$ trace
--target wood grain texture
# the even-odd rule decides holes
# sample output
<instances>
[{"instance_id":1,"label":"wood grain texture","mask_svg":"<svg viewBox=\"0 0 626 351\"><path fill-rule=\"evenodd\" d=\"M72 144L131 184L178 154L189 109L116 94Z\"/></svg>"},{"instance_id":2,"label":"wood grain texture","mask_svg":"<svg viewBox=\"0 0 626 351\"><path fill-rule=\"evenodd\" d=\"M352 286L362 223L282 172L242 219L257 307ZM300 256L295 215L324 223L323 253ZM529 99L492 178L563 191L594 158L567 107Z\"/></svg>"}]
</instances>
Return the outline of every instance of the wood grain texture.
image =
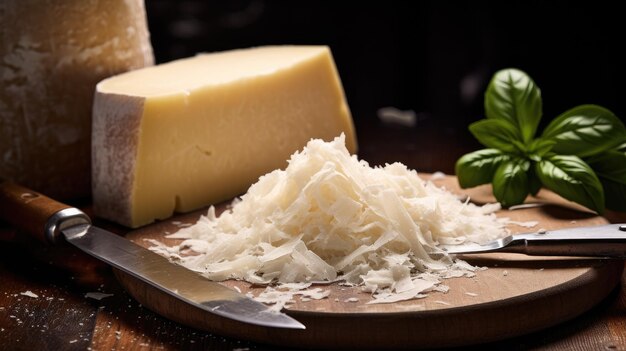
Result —
<instances>
[{"instance_id":1,"label":"wood grain texture","mask_svg":"<svg viewBox=\"0 0 626 351\"><path fill-rule=\"evenodd\" d=\"M427 298L390 304L366 305L372 297L356 288L343 287L336 284L321 287L331 291L329 298L305 302L297 300L287 312L308 326L306 331L281 330L251 326L210 315L159 292L124 274L117 272L120 282L136 299L158 313L181 323L227 336L286 346L300 346L308 344L328 348L403 348L453 346L490 342L543 329L572 318L588 310L609 294L619 281L623 267L623 262L586 259L531 257L512 254L465 255L470 263L490 267L473 278L458 278L446 280L445 284L451 286L448 293L430 293ZM527 202L541 205L513 211L501 211L498 216L518 221L539 221L534 230L606 224L606 220L545 190ZM154 239L165 241L164 234L174 232L182 222L191 223L201 214L195 213L162 222L130 233L126 236L142 246L150 246L144 239ZM466 194L478 203L493 201L488 188L482 187L460 192L454 177L434 181L454 192ZM223 283L256 294L262 289L243 282L228 281ZM511 232L522 232L525 228L510 226ZM358 302L348 302L355 296Z\"/></svg>"},{"instance_id":2,"label":"wood grain texture","mask_svg":"<svg viewBox=\"0 0 626 351\"><path fill-rule=\"evenodd\" d=\"M53 214L70 206L60 203L32 190L25 188L10 181L0 182L0 219L5 220L16 228L18 228L25 233L32 236L45 243L47 240L44 234L44 229L48 220Z\"/></svg>"},{"instance_id":3,"label":"wood grain texture","mask_svg":"<svg viewBox=\"0 0 626 351\"><path fill-rule=\"evenodd\" d=\"M42 247L38 247L31 243L27 246L2 243L0 247L0 327L0 350L85 350L91 343L91 336L96 320L96 309L90 300L84 298L85 291L95 291L101 283L99 270L103 266L71 248L58 248L51 252Z\"/></svg>"},{"instance_id":4,"label":"wood grain texture","mask_svg":"<svg viewBox=\"0 0 626 351\"><path fill-rule=\"evenodd\" d=\"M232 338L183 325L167 319L147 309L126 293L116 280L110 268L96 260L80 253L74 247L36 248L34 242L20 243L12 242L0 242L0 350L90 350L94 351L147 350L171 351L186 350L207 350L230 351L237 349L264 351L281 350L276 346L245 341L239 338ZM618 287L612 290L605 299L588 311L568 321L532 333L474 346L463 346L461 350L483 350L487 349L510 350L626 350L626 271ZM569 211L557 206L543 206L543 210L567 224L572 220L590 217L589 213ZM115 294L100 301L85 298L85 293L97 291ZM611 212L604 215L613 223L626 222L626 213ZM97 221L98 226L123 234L127 230L106 221ZM0 239L14 238L14 230L0 225ZM40 298L31 298L18 294L29 290L37 294ZM298 346L319 347L316 343L305 345ZM48 326L42 333L42 325ZM88 213L90 208L81 208Z\"/></svg>"}]
</instances>

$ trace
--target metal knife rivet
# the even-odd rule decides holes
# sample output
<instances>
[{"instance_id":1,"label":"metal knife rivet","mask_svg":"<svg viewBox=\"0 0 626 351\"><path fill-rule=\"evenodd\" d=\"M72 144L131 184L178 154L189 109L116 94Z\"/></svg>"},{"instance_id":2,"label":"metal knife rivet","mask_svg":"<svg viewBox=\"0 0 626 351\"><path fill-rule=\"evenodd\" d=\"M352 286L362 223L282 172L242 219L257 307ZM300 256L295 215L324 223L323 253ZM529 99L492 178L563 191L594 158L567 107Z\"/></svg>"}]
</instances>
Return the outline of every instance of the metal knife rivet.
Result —
<instances>
[{"instance_id":1,"label":"metal knife rivet","mask_svg":"<svg viewBox=\"0 0 626 351\"><path fill-rule=\"evenodd\" d=\"M620 225L619 228L620 231L626 231L626 225Z\"/></svg>"},{"instance_id":2,"label":"metal knife rivet","mask_svg":"<svg viewBox=\"0 0 626 351\"><path fill-rule=\"evenodd\" d=\"M24 203L27 204L36 199L39 197L37 193L25 192L27 193L22 193L20 196L21 199L24 200Z\"/></svg>"}]
</instances>

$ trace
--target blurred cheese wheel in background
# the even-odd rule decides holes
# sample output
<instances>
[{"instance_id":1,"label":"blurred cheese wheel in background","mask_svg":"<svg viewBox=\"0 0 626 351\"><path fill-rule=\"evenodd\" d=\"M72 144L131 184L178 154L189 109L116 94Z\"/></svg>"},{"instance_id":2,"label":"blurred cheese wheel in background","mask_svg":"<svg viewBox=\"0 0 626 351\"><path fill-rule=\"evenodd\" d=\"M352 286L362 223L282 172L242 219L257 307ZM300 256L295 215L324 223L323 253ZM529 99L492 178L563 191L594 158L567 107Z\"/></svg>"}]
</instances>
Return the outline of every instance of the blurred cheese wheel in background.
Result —
<instances>
[{"instance_id":1,"label":"blurred cheese wheel in background","mask_svg":"<svg viewBox=\"0 0 626 351\"><path fill-rule=\"evenodd\" d=\"M24 0L1 0L0 5L0 112L0 177L14 180L53 197L65 199L87 196L90 192L90 155L92 103L96 83L109 76L154 64L154 59L150 43L143 0L80 0L58 1Z\"/></svg>"}]
</instances>

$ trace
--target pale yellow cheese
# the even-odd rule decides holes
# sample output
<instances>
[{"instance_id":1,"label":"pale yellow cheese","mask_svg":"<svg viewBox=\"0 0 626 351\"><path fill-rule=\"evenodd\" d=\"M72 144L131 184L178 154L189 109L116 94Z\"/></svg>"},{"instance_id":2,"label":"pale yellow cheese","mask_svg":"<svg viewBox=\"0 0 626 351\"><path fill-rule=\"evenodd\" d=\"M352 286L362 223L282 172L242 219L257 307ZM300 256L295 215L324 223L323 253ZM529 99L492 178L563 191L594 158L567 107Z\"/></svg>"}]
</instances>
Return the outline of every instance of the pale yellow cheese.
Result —
<instances>
[{"instance_id":1,"label":"pale yellow cheese","mask_svg":"<svg viewBox=\"0 0 626 351\"><path fill-rule=\"evenodd\" d=\"M0 8L0 178L9 178L56 198L71 198L89 196L90 190L91 115L95 85L104 78L130 70L154 64L143 0L40 1L36 0L1 0Z\"/></svg>"},{"instance_id":2,"label":"pale yellow cheese","mask_svg":"<svg viewBox=\"0 0 626 351\"><path fill-rule=\"evenodd\" d=\"M330 50L324 46L278 46L257 48L202 55L127 73L105 80L97 85L93 117L93 185L94 207L97 215L134 228L170 216L175 212L184 212L229 199L243 192L262 175L274 169L285 167L290 154L302 148L312 137L330 140L342 133L346 133L346 145L351 152L356 152L356 140L350 113Z\"/></svg>"}]
</instances>

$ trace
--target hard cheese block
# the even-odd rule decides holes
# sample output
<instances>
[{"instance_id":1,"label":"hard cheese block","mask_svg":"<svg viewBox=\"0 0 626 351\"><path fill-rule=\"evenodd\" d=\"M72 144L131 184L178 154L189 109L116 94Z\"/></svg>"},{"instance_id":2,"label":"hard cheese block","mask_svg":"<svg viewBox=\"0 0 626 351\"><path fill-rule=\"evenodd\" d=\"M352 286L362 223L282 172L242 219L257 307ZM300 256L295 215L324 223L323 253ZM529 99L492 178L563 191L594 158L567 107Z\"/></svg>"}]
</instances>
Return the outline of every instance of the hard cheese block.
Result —
<instances>
[{"instance_id":1,"label":"hard cheese block","mask_svg":"<svg viewBox=\"0 0 626 351\"><path fill-rule=\"evenodd\" d=\"M104 78L130 70L154 64L143 0L46 1L26 0L1 0L0 8L0 177L14 180L55 198L72 198L90 195L91 116L95 85Z\"/></svg>"},{"instance_id":2,"label":"hard cheese block","mask_svg":"<svg viewBox=\"0 0 626 351\"><path fill-rule=\"evenodd\" d=\"M274 46L248 49L201 55L123 74L103 81L97 85L93 115L93 190L94 210L97 215L131 227L136 227L171 216L175 212L185 212L228 199L242 193L263 174L285 166L290 155L304 146L312 138L331 139L345 132L348 149L355 153L357 145L351 116L330 50L324 46Z\"/></svg>"}]
</instances>

